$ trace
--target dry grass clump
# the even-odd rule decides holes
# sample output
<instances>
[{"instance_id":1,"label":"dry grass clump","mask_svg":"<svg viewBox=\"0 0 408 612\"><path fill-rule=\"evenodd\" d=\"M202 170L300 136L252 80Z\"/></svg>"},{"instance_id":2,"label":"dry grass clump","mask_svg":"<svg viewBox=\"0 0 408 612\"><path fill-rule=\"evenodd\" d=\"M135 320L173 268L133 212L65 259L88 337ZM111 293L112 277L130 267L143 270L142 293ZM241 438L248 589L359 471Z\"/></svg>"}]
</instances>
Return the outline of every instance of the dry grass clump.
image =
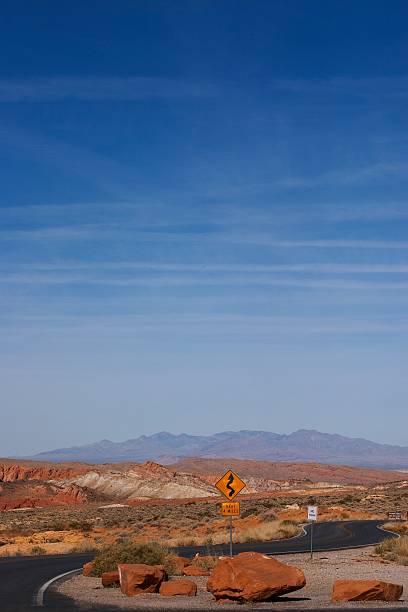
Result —
<instances>
[{"instance_id":1,"label":"dry grass clump","mask_svg":"<svg viewBox=\"0 0 408 612\"><path fill-rule=\"evenodd\" d=\"M95 553L96 553L98 548L95 544L87 541L83 541L73 546L69 551L70 554Z\"/></svg>"},{"instance_id":2,"label":"dry grass clump","mask_svg":"<svg viewBox=\"0 0 408 612\"><path fill-rule=\"evenodd\" d=\"M290 538L300 534L299 523L289 520L284 520L282 521L276 520L274 521L266 522L248 528L235 534L234 541L241 543L247 543Z\"/></svg>"},{"instance_id":3,"label":"dry grass clump","mask_svg":"<svg viewBox=\"0 0 408 612\"><path fill-rule=\"evenodd\" d=\"M43 547L37 546L33 546L31 550L31 554L37 556L45 555L47 551Z\"/></svg>"},{"instance_id":4,"label":"dry grass clump","mask_svg":"<svg viewBox=\"0 0 408 612\"><path fill-rule=\"evenodd\" d=\"M146 544L134 544L130 543L122 543L107 547L100 551L95 557L93 561L92 576L101 576L103 572L115 571L118 564L131 564L140 563L148 565L163 565L169 574L173 573L175 568L173 563L172 556L168 548L158 543L154 542Z\"/></svg>"},{"instance_id":5,"label":"dry grass clump","mask_svg":"<svg viewBox=\"0 0 408 612\"><path fill-rule=\"evenodd\" d=\"M275 520L271 521L266 521L253 526L241 529L234 528L233 541L236 543L247 543L272 540L285 539L299 535L300 531L299 523L291 520ZM229 532L227 527L221 531L214 533L210 536L201 537L197 536L182 536L168 540L167 544L170 546L208 546L224 544L229 542Z\"/></svg>"},{"instance_id":6,"label":"dry grass clump","mask_svg":"<svg viewBox=\"0 0 408 612\"><path fill-rule=\"evenodd\" d=\"M209 571L213 570L219 561L219 557L212 554L208 554L204 556L197 556L191 560L192 565L195 565Z\"/></svg>"},{"instance_id":7,"label":"dry grass clump","mask_svg":"<svg viewBox=\"0 0 408 612\"><path fill-rule=\"evenodd\" d=\"M375 547L375 552L385 559L389 560L394 561L402 565L408 565L408 536L403 536L399 538L390 538L383 541Z\"/></svg>"},{"instance_id":8,"label":"dry grass clump","mask_svg":"<svg viewBox=\"0 0 408 612\"><path fill-rule=\"evenodd\" d=\"M393 522L389 522L382 525L385 530L394 532L399 534L404 535L408 534L408 524L407 522L397 523Z\"/></svg>"}]
</instances>

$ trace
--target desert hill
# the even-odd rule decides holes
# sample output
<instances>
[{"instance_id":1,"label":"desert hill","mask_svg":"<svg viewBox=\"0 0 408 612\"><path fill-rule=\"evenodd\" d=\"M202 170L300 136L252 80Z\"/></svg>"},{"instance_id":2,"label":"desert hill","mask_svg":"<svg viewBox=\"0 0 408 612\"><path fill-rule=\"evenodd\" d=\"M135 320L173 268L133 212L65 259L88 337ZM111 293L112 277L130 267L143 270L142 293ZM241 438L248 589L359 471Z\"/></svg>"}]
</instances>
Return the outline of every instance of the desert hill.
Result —
<instances>
[{"instance_id":1,"label":"desert hill","mask_svg":"<svg viewBox=\"0 0 408 612\"><path fill-rule=\"evenodd\" d=\"M278 462L232 459L217 459L187 458L170 466L179 472L188 472L214 478L223 473L228 469L232 469L245 479L261 479L279 482L300 483L316 483L364 485L369 485L401 481L405 476L400 472L366 468L360 468L343 465L334 465L314 463Z\"/></svg>"},{"instance_id":2,"label":"desert hill","mask_svg":"<svg viewBox=\"0 0 408 612\"><path fill-rule=\"evenodd\" d=\"M223 432L207 436L179 435L163 432L149 436L142 436L122 442L103 440L94 444L54 450L38 454L33 459L50 461L102 463L143 462L149 460L167 464L174 463L186 457L216 458L231 457L264 461L311 462L391 469L408 469L408 447L375 443L361 438L353 438L303 429L289 434L279 434L263 431L239 431Z\"/></svg>"},{"instance_id":3,"label":"desert hill","mask_svg":"<svg viewBox=\"0 0 408 612\"><path fill-rule=\"evenodd\" d=\"M17 462L10 460L0 460L0 510L40 507L65 504L70 505L93 503L120 503L131 504L154 499L172 500L209 498L218 496L213 485L228 467L234 468L245 480L247 484L244 494L278 492L282 494L299 489L311 490L315 486L326 488L337 486L360 485L365 486L382 485L403 481L403 473L334 465L273 462L230 459L208 459L192 458L168 467L153 462L113 464L70 464L33 461Z\"/></svg>"}]
</instances>

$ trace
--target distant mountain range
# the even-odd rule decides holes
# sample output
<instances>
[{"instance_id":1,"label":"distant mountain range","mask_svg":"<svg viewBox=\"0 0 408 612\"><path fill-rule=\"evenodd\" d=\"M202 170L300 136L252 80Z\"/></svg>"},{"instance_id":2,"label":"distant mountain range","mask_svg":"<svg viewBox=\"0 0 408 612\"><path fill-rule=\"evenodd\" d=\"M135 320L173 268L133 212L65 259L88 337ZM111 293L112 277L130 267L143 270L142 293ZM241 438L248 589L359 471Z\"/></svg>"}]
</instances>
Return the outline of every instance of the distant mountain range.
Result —
<instances>
[{"instance_id":1,"label":"distant mountain range","mask_svg":"<svg viewBox=\"0 0 408 612\"><path fill-rule=\"evenodd\" d=\"M252 459L273 461L312 462L393 469L408 469L408 447L375 443L361 438L352 438L310 430L302 429L289 434L277 434L272 432L247 430L222 432L206 436L197 436L186 434L177 435L166 432L162 432L149 436L142 436L122 442L115 442L105 440L92 444L54 450L40 453L30 458L43 461L70 462L106 463L154 461L170 465L186 457Z\"/></svg>"}]
</instances>

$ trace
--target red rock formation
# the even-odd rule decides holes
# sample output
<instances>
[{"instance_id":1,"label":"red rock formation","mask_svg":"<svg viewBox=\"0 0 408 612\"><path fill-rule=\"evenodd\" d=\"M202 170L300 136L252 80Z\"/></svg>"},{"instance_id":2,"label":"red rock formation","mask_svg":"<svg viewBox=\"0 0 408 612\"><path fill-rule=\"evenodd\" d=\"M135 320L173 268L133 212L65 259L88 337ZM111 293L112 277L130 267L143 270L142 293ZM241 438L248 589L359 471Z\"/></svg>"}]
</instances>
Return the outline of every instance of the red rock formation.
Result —
<instances>
[{"instance_id":1,"label":"red rock formation","mask_svg":"<svg viewBox=\"0 0 408 612\"><path fill-rule=\"evenodd\" d=\"M172 558L173 563L175 567L176 572L182 574L184 567L185 567L191 564L191 559L189 559L185 557L176 556Z\"/></svg>"},{"instance_id":2,"label":"red rock formation","mask_svg":"<svg viewBox=\"0 0 408 612\"><path fill-rule=\"evenodd\" d=\"M72 468L64 467L58 464L51 466L39 466L27 464L13 463L2 463L0 466L0 482L9 482L33 480L41 481L58 480L62 480L70 478L88 471L89 468L82 467Z\"/></svg>"},{"instance_id":3,"label":"red rock formation","mask_svg":"<svg viewBox=\"0 0 408 612\"><path fill-rule=\"evenodd\" d=\"M196 596L197 592L197 585L193 581L186 579L179 579L175 580L172 580L162 583L159 591L160 595L168 597L171 596Z\"/></svg>"},{"instance_id":4,"label":"red rock formation","mask_svg":"<svg viewBox=\"0 0 408 612\"><path fill-rule=\"evenodd\" d=\"M237 557L221 559L213 571L207 585L207 589L214 595L217 600L234 600L242 602L251 601L265 601L296 590L303 588L306 582L303 572L298 568L284 564L276 560L254 552L240 553Z\"/></svg>"},{"instance_id":5,"label":"red rock formation","mask_svg":"<svg viewBox=\"0 0 408 612\"><path fill-rule=\"evenodd\" d=\"M113 571L109 572L103 572L101 578L102 582L102 586L105 588L120 586L119 572L117 571Z\"/></svg>"},{"instance_id":6,"label":"red rock formation","mask_svg":"<svg viewBox=\"0 0 408 612\"><path fill-rule=\"evenodd\" d=\"M81 504L85 503L89 501L88 495L86 493L82 488L75 485L69 485L71 486L65 487L58 492L53 499L53 503L58 504L62 503L65 504Z\"/></svg>"},{"instance_id":7,"label":"red rock formation","mask_svg":"<svg viewBox=\"0 0 408 612\"><path fill-rule=\"evenodd\" d=\"M167 580L167 576L163 566L158 565L152 566L144 564L119 564L118 568L120 580L120 586L123 593L128 596L132 596L144 593L151 593L158 592L161 585L164 580Z\"/></svg>"},{"instance_id":8,"label":"red rock formation","mask_svg":"<svg viewBox=\"0 0 408 612\"><path fill-rule=\"evenodd\" d=\"M383 601L392 602L400 600L403 590L403 586L378 580L338 580L333 584L332 602L347 601Z\"/></svg>"}]
</instances>

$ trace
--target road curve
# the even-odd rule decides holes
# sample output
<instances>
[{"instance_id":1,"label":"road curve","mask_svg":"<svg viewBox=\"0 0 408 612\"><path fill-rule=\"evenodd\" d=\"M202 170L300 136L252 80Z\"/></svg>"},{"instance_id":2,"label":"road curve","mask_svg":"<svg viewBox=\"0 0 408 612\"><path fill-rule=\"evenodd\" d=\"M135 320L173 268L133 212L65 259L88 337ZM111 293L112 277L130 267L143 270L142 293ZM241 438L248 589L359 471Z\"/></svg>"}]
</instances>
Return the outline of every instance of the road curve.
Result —
<instances>
[{"instance_id":1,"label":"road curve","mask_svg":"<svg viewBox=\"0 0 408 612\"><path fill-rule=\"evenodd\" d=\"M32 607L33 599L39 588L49 580L56 576L80 567L93 557L88 555L67 555L36 557L17 557L0 559L0 612L27 612L36 610ZM357 547L375 544L392 534L378 529L381 521L335 521L337 522L317 523L314 527L314 550L321 552L336 549ZM306 533L298 537L287 540L234 545L234 553L250 550L261 552L265 554L277 554L307 552L310 547L310 536ZM74 609L68 600L59 599L52 591L47 591L44 600L47 612ZM199 552L208 553L208 549L197 547L179 547L178 553L190 557ZM227 553L227 545L213 547L211 552L218 554ZM104 612L108 612L108 608L104 608Z\"/></svg>"},{"instance_id":2,"label":"road curve","mask_svg":"<svg viewBox=\"0 0 408 612\"><path fill-rule=\"evenodd\" d=\"M317 552L361 547L375 544L388 537L395 535L378 528L385 522L376 520L362 521L336 521L317 523L314 526L313 540L314 544L313 548ZM266 542L238 544L234 544L234 554L250 550L273 555L308 552L310 548L310 524L300 536L285 540L278 540ZM229 554L228 544L210 547L195 547L187 546L178 548L178 553L183 556L191 557L198 552L205 555L209 550L219 555Z\"/></svg>"}]
</instances>

